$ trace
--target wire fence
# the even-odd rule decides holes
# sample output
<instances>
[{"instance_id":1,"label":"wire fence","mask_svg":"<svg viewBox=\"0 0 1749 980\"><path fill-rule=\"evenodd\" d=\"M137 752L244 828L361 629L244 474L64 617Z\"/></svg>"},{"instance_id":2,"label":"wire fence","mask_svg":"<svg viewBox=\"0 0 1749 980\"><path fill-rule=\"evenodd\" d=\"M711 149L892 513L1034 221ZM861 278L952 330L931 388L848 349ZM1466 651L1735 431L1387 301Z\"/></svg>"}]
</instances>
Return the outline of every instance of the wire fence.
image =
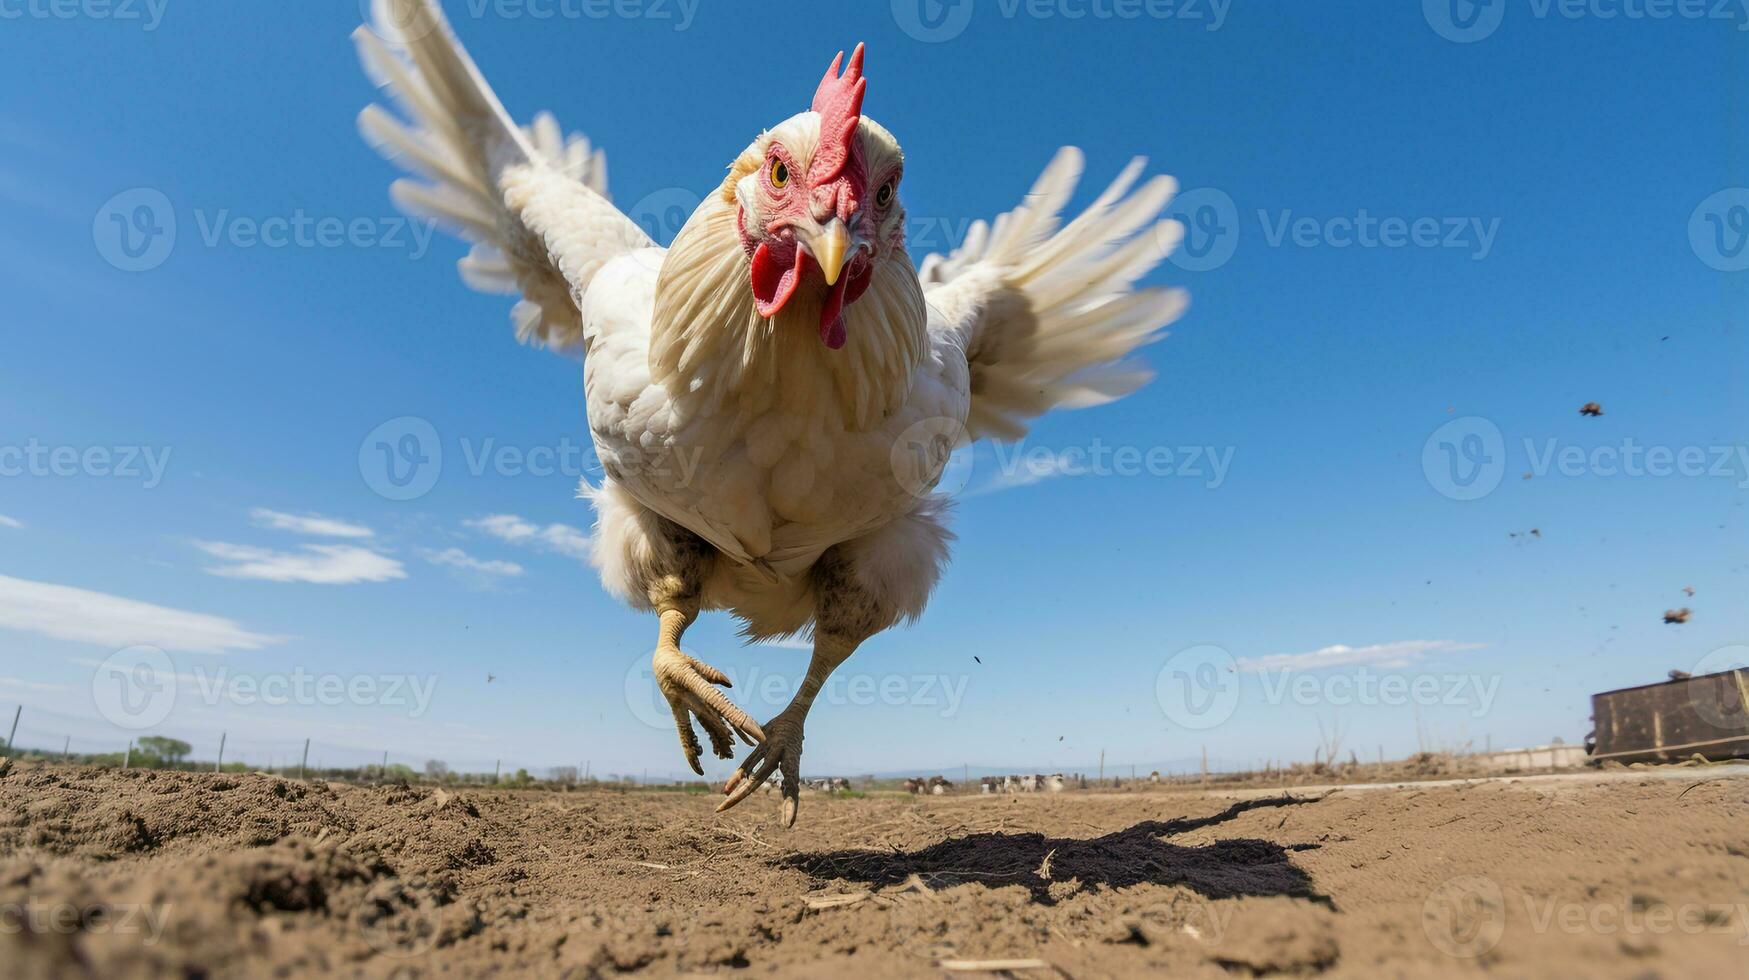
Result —
<instances>
[{"instance_id":1,"label":"wire fence","mask_svg":"<svg viewBox=\"0 0 1749 980\"><path fill-rule=\"evenodd\" d=\"M160 768L216 772L265 772L285 777L347 782L417 782L452 785L563 788L610 785L621 787L707 789L706 779L664 773L603 771L587 758L566 765L524 758L461 758L298 736L270 737L239 730L170 726L134 732L96 719L64 714L16 702L0 702L0 755L115 768ZM1409 776L1456 774L1509 755L1467 743L1389 760L1381 745L1365 759L1351 749L1341 756L1317 754L1312 761L1259 758L1242 759L1209 754L1106 765L1103 755L1095 764L1046 772L962 763L900 772L823 775L804 772L804 781L825 788L902 788L924 793L993 792L1103 788L1142 785L1278 780L1284 783L1370 772L1387 775L1396 769ZM1522 768L1564 768L1585 762L1583 746L1554 744L1511 753L1536 752Z\"/></svg>"},{"instance_id":2,"label":"wire fence","mask_svg":"<svg viewBox=\"0 0 1749 980\"><path fill-rule=\"evenodd\" d=\"M15 702L0 704L0 755L120 768L162 768L232 772L266 772L284 776L349 781L401 780L482 785L559 784L644 782L648 773L597 772L590 759L572 765L541 764L518 758L446 758L402 751L397 748L344 743L308 737L265 737L245 731L171 726L133 732L94 719L68 715Z\"/></svg>"}]
</instances>

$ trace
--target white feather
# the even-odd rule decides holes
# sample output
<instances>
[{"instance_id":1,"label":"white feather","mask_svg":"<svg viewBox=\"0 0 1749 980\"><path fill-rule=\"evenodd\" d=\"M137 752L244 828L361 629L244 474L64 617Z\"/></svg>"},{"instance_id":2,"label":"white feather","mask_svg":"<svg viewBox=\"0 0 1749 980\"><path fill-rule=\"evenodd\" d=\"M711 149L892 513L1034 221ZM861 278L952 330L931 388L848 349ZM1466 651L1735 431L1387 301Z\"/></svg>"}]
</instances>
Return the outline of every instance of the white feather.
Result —
<instances>
[{"instance_id":1,"label":"white feather","mask_svg":"<svg viewBox=\"0 0 1749 980\"><path fill-rule=\"evenodd\" d=\"M963 348L971 368L972 395L967 424L971 437L1019 438L1030 419L1055 407L1075 408L1104 403L1135 390L1153 377L1147 367L1125 361L1137 347L1163 336L1161 329L1179 316L1188 300L1182 290L1136 289L1134 284L1169 255L1182 233L1176 222L1159 220L1177 187L1171 177L1155 177L1131 193L1146 161L1134 159L1087 209L1064 226L1060 216L1083 171L1081 151L1068 146L1055 155L1017 209L998 217L991 226L973 223L962 246L948 256L929 255L921 271L932 312L931 330L939 342Z\"/></svg>"},{"instance_id":2,"label":"white feather","mask_svg":"<svg viewBox=\"0 0 1749 980\"><path fill-rule=\"evenodd\" d=\"M521 292L525 298L512 313L518 339L559 349L577 349L583 336L578 306L600 268L613 258L651 245L647 235L606 200L605 157L578 134L567 138L554 117L543 112L526 128L517 127L456 39L436 0L417 0L419 7L406 7L406 0L373 0L373 23L353 34L365 70L407 117L404 123L379 106L367 106L358 119L360 131L378 152L424 180L396 180L390 194L401 209L433 220L477 244L458 268L467 285L489 292Z\"/></svg>"}]
</instances>

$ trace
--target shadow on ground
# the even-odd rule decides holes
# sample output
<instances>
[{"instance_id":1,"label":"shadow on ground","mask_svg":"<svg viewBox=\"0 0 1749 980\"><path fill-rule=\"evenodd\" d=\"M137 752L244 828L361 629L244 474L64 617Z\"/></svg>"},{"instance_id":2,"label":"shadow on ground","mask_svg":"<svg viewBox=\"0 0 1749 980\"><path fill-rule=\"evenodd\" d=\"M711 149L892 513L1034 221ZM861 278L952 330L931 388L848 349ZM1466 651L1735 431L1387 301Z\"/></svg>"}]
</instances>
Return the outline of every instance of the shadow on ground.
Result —
<instances>
[{"instance_id":1,"label":"shadow on ground","mask_svg":"<svg viewBox=\"0 0 1749 980\"><path fill-rule=\"evenodd\" d=\"M1118 888L1148 883L1186 886L1209 898L1286 895L1300 897L1333 907L1329 899L1314 890L1309 876L1291 862L1290 852L1317 847L1309 844L1284 846L1260 839L1232 838L1200 846L1177 846L1164 838L1225 822L1252 809L1291 806L1314 802L1319 798L1281 797L1242 801L1210 817L1141 822L1127 829L1095 838L1052 838L1036 833L983 833L960 835L912 852L851 850L795 854L781 863L822 879L840 878L876 886L899 885L916 875L933 889L973 881L996 887L1016 884L1029 889L1035 902L1052 905L1051 884L1077 878L1083 884Z\"/></svg>"}]
</instances>

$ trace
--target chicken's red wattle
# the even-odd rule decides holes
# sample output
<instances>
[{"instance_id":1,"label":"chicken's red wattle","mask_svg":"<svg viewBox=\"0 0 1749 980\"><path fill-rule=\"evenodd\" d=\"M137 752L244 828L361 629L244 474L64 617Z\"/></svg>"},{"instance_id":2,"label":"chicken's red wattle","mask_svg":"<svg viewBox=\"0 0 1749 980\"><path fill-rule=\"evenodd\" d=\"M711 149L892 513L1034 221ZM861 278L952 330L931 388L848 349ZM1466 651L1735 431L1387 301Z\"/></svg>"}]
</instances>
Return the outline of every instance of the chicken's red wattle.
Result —
<instances>
[{"instance_id":1,"label":"chicken's red wattle","mask_svg":"<svg viewBox=\"0 0 1749 980\"><path fill-rule=\"evenodd\" d=\"M790 299L801 280L805 268L806 254L798 248L794 249L794 263L785 263L775 253L770 242L761 242L755 250L751 262L751 283L757 310L762 317L770 318L776 315Z\"/></svg>"}]
</instances>

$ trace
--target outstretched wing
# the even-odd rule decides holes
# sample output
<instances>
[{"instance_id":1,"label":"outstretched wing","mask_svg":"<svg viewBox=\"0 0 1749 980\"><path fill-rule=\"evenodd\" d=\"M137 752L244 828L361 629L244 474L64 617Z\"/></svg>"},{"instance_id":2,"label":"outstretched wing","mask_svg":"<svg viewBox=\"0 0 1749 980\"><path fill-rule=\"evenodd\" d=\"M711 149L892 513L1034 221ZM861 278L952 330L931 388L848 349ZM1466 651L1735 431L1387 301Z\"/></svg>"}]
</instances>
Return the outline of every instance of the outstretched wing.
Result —
<instances>
[{"instance_id":1,"label":"outstretched wing","mask_svg":"<svg viewBox=\"0 0 1749 980\"><path fill-rule=\"evenodd\" d=\"M1180 223L1160 217L1177 188L1173 178L1158 175L1130 193L1146 162L1136 158L1089 208L1064 226L1060 214L1084 169L1081 151L1068 146L1057 153L1020 206L990 224L974 223L963 246L947 257L928 255L919 271L930 308L930 329L934 345L956 345L969 363L972 400L966 428L971 438L1017 439L1025 434L1030 419L1056 407L1084 407L1108 402L1135 390L1154 376L1144 365L1125 360L1138 346L1162 337L1161 329L1177 318L1188 302L1182 289L1135 288L1135 283L1169 255L1183 236Z\"/></svg>"},{"instance_id":2,"label":"outstretched wing","mask_svg":"<svg viewBox=\"0 0 1749 980\"><path fill-rule=\"evenodd\" d=\"M362 134L384 155L425 181L402 179L394 183L391 196L403 210L438 221L476 244L459 266L464 282L483 291L523 294L513 314L519 339L559 350L581 345L580 301L596 273L611 259L655 243L606 198L605 157L578 134L565 138L553 116L542 112L526 130L516 126L454 35L437 0L373 0L372 22L353 33L366 72L386 91L405 117L400 121L377 104L367 107L358 118Z\"/></svg>"}]
</instances>

